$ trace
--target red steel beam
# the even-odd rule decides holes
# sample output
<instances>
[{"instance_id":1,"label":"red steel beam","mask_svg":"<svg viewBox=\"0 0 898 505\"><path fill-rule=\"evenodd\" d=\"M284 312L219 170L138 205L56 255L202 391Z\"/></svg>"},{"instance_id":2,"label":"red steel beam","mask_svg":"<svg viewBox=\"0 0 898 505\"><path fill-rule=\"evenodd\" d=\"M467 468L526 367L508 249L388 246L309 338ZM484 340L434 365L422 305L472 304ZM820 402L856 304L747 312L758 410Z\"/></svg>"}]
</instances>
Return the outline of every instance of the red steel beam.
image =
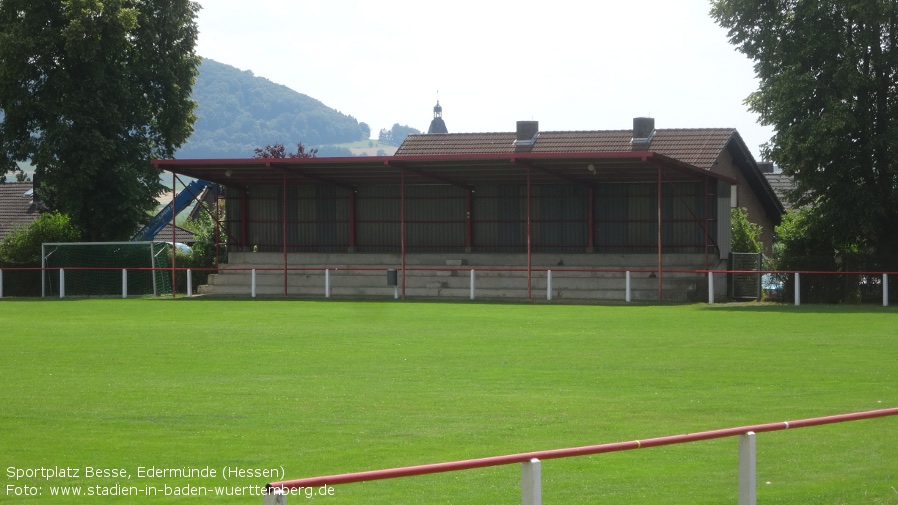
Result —
<instances>
[{"instance_id":1,"label":"red steel beam","mask_svg":"<svg viewBox=\"0 0 898 505\"><path fill-rule=\"evenodd\" d=\"M527 283L528 299L532 299L532 245L531 222L531 173L532 169L529 163L526 167L527 185Z\"/></svg>"},{"instance_id":2,"label":"red steel beam","mask_svg":"<svg viewBox=\"0 0 898 505\"><path fill-rule=\"evenodd\" d=\"M658 296L658 302L662 301L662 292L663 288L662 273L663 264L662 263L662 169L660 163L657 167L657 239L658 273L657 277L658 279L657 286Z\"/></svg>"},{"instance_id":3,"label":"red steel beam","mask_svg":"<svg viewBox=\"0 0 898 505\"><path fill-rule=\"evenodd\" d=\"M421 475L528 462L535 458L541 460L554 459L648 448L737 436L750 432L761 433L867 419L898 415L898 407L869 411L813 418L729 428L679 435L579 447L540 451L405 467L272 482L267 485L267 489L287 489L351 483Z\"/></svg>"},{"instance_id":4,"label":"red steel beam","mask_svg":"<svg viewBox=\"0 0 898 505\"><path fill-rule=\"evenodd\" d=\"M282 223L283 237L283 263L284 285L284 296L288 297L288 283L287 244L287 175L284 171L283 178L282 218L283 224Z\"/></svg>"}]
</instances>

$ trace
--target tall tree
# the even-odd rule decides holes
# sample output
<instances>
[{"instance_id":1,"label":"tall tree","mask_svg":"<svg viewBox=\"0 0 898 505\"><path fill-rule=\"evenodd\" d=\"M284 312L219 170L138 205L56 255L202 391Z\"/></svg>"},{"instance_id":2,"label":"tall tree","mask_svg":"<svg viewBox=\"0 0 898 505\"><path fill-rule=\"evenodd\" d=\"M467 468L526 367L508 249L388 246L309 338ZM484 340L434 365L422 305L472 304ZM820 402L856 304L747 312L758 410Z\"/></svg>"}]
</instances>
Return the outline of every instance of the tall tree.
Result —
<instances>
[{"instance_id":1,"label":"tall tree","mask_svg":"<svg viewBox=\"0 0 898 505\"><path fill-rule=\"evenodd\" d=\"M883 254L898 255L898 70L898 2L888 0L714 0L711 14L719 24L729 30L730 41L753 61L761 85L746 101L751 110L758 113L763 123L774 127L775 133L765 152L782 167L784 173L793 176L797 187L790 197L795 205L807 207L817 224L815 232L828 234L837 247L865 247Z\"/></svg>"},{"instance_id":2,"label":"tall tree","mask_svg":"<svg viewBox=\"0 0 898 505\"><path fill-rule=\"evenodd\" d=\"M31 160L45 205L69 215L73 223L91 240L112 240L128 238L156 203L155 197L162 191L158 171L151 166L150 158L170 158L192 133L195 103L189 98L200 58L195 55L197 2L186 0L60 0L56 1L0 0L0 108L6 113L0 128L0 170L12 168L15 161Z\"/></svg>"},{"instance_id":3,"label":"tall tree","mask_svg":"<svg viewBox=\"0 0 898 505\"><path fill-rule=\"evenodd\" d=\"M272 145L268 145L264 148L254 148L254 158L268 159L299 158L315 158L319 149L311 149L307 151L304 145L301 142L297 144L297 148L295 152L287 152L285 146L279 142Z\"/></svg>"}]
</instances>

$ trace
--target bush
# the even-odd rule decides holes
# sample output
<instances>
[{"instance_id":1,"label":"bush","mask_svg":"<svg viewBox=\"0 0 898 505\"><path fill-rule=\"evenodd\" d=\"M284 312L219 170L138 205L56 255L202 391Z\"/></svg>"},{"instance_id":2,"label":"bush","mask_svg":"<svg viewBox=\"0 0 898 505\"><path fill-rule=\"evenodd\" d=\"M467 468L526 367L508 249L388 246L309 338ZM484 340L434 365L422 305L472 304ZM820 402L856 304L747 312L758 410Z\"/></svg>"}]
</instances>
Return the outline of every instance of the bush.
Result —
<instances>
[{"instance_id":1,"label":"bush","mask_svg":"<svg viewBox=\"0 0 898 505\"><path fill-rule=\"evenodd\" d=\"M0 268L41 268L41 247L43 243L54 242L76 242L81 240L80 232L72 225L68 216L55 212L43 214L30 224L16 229L9 233L0 244ZM3 272L4 296L39 296L41 291L41 276L38 270L29 271L13 271Z\"/></svg>"},{"instance_id":2,"label":"bush","mask_svg":"<svg viewBox=\"0 0 898 505\"><path fill-rule=\"evenodd\" d=\"M733 208L731 212L731 224L732 228L731 247L731 251L739 253L761 253L763 249L763 245L761 241L761 234L762 230L761 226L748 220L747 210L743 208Z\"/></svg>"}]
</instances>

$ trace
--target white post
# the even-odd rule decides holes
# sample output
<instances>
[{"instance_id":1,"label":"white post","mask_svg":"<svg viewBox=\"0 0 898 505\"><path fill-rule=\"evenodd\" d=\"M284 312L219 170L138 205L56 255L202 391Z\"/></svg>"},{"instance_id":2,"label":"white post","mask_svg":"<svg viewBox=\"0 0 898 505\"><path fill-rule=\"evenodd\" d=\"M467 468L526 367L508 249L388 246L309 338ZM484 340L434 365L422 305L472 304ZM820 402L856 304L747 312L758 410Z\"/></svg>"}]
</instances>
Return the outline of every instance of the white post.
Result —
<instances>
[{"instance_id":1,"label":"white post","mask_svg":"<svg viewBox=\"0 0 898 505\"><path fill-rule=\"evenodd\" d=\"M60 268L59 273L59 298L64 298L65 296L65 288L64 269Z\"/></svg>"},{"instance_id":2,"label":"white post","mask_svg":"<svg viewBox=\"0 0 898 505\"><path fill-rule=\"evenodd\" d=\"M394 299L399 299L399 289L398 282L396 286L394 286Z\"/></svg>"},{"instance_id":3,"label":"white post","mask_svg":"<svg viewBox=\"0 0 898 505\"><path fill-rule=\"evenodd\" d=\"M192 270L188 268L187 273L187 297L192 297L193 293L192 288Z\"/></svg>"},{"instance_id":4,"label":"white post","mask_svg":"<svg viewBox=\"0 0 898 505\"><path fill-rule=\"evenodd\" d=\"M122 269L122 298L125 299L127 298L127 269Z\"/></svg>"},{"instance_id":5,"label":"white post","mask_svg":"<svg viewBox=\"0 0 898 505\"><path fill-rule=\"evenodd\" d=\"M552 299L552 272L551 270L547 270L547 290L546 297L547 295L547 300L551 301Z\"/></svg>"},{"instance_id":6,"label":"white post","mask_svg":"<svg viewBox=\"0 0 898 505\"><path fill-rule=\"evenodd\" d=\"M150 241L150 251L151 265L152 271L151 269L153 284L153 293L154 297L158 296L156 274L156 270L154 246L153 247L154 242Z\"/></svg>"},{"instance_id":7,"label":"white post","mask_svg":"<svg viewBox=\"0 0 898 505\"><path fill-rule=\"evenodd\" d=\"M522 463L521 481L522 497L522 505L542 505L541 494L541 463L538 459L534 458L528 462Z\"/></svg>"},{"instance_id":8,"label":"white post","mask_svg":"<svg viewBox=\"0 0 898 505\"><path fill-rule=\"evenodd\" d=\"M800 306L800 273L796 271L795 275L794 290L794 306Z\"/></svg>"},{"instance_id":9,"label":"white post","mask_svg":"<svg viewBox=\"0 0 898 505\"><path fill-rule=\"evenodd\" d=\"M709 271L708 274L708 304L714 304L715 300L714 284L713 277L713 272Z\"/></svg>"},{"instance_id":10,"label":"white post","mask_svg":"<svg viewBox=\"0 0 898 505\"><path fill-rule=\"evenodd\" d=\"M325 268L325 296L326 298L330 298L331 294L330 273L329 269Z\"/></svg>"},{"instance_id":11,"label":"white post","mask_svg":"<svg viewBox=\"0 0 898 505\"><path fill-rule=\"evenodd\" d=\"M631 273L630 271L626 271L626 291L625 300L628 304L632 301L631 290Z\"/></svg>"},{"instance_id":12,"label":"white post","mask_svg":"<svg viewBox=\"0 0 898 505\"><path fill-rule=\"evenodd\" d=\"M756 441L754 432L750 432L739 436L739 454L738 483L738 505L757 505L756 490Z\"/></svg>"},{"instance_id":13,"label":"white post","mask_svg":"<svg viewBox=\"0 0 898 505\"><path fill-rule=\"evenodd\" d=\"M264 495L264 500L263 505L286 505L286 496L283 490L279 489L272 489Z\"/></svg>"},{"instance_id":14,"label":"white post","mask_svg":"<svg viewBox=\"0 0 898 505\"><path fill-rule=\"evenodd\" d=\"M883 288L883 306L888 308L889 302L889 281L888 274L884 272L883 276L883 280L882 284ZM0 285L0 297L2 297L2 285ZM0 275L0 281L2 281L2 275Z\"/></svg>"},{"instance_id":15,"label":"white post","mask_svg":"<svg viewBox=\"0 0 898 505\"><path fill-rule=\"evenodd\" d=\"M471 268L470 273L470 300L474 300L475 298L475 270Z\"/></svg>"},{"instance_id":16,"label":"white post","mask_svg":"<svg viewBox=\"0 0 898 505\"><path fill-rule=\"evenodd\" d=\"M256 296L256 269L252 269L251 272L251 297L255 298Z\"/></svg>"}]
</instances>

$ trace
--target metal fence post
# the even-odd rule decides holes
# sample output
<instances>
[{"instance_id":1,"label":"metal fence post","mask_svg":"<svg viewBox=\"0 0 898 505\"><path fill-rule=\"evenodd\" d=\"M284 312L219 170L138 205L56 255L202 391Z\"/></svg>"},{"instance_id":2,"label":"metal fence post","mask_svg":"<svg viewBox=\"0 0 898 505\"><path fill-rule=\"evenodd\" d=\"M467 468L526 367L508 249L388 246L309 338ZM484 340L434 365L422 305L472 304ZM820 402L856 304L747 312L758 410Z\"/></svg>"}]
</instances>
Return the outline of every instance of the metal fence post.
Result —
<instances>
[{"instance_id":1,"label":"metal fence post","mask_svg":"<svg viewBox=\"0 0 898 505\"><path fill-rule=\"evenodd\" d=\"M251 297L255 298L256 296L256 269L252 269L251 272Z\"/></svg>"},{"instance_id":2,"label":"metal fence post","mask_svg":"<svg viewBox=\"0 0 898 505\"><path fill-rule=\"evenodd\" d=\"M547 300L551 301L552 299L552 272L551 270L547 270L547 281L546 279L547 285L547 290L546 297L547 295Z\"/></svg>"},{"instance_id":3,"label":"metal fence post","mask_svg":"<svg viewBox=\"0 0 898 505\"><path fill-rule=\"evenodd\" d=\"M714 284L713 277L713 272L709 271L708 274L708 304L714 304L715 300Z\"/></svg>"},{"instance_id":4,"label":"metal fence post","mask_svg":"<svg viewBox=\"0 0 898 505\"><path fill-rule=\"evenodd\" d=\"M886 307L889 305L889 278L887 273L883 273L883 306ZM2 286L0 286L0 297L2 297ZM0 281L2 281L2 274L0 274Z\"/></svg>"},{"instance_id":5,"label":"metal fence post","mask_svg":"<svg viewBox=\"0 0 898 505\"><path fill-rule=\"evenodd\" d=\"M475 270L471 268L470 273L470 300L474 300L475 298Z\"/></svg>"},{"instance_id":6,"label":"metal fence post","mask_svg":"<svg viewBox=\"0 0 898 505\"><path fill-rule=\"evenodd\" d=\"M59 274L59 298L64 298L65 296L65 278L64 269L60 267Z\"/></svg>"},{"instance_id":7,"label":"metal fence post","mask_svg":"<svg viewBox=\"0 0 898 505\"><path fill-rule=\"evenodd\" d=\"M264 496L263 505L286 505L286 496L283 490L279 489L270 489Z\"/></svg>"},{"instance_id":8,"label":"metal fence post","mask_svg":"<svg viewBox=\"0 0 898 505\"><path fill-rule=\"evenodd\" d=\"M800 298L800 273L796 271L795 275L794 290L794 305L798 307L801 303Z\"/></svg>"},{"instance_id":9,"label":"metal fence post","mask_svg":"<svg viewBox=\"0 0 898 505\"><path fill-rule=\"evenodd\" d=\"M127 269L122 269L122 298L125 299L127 298L128 282L127 273Z\"/></svg>"},{"instance_id":10,"label":"metal fence post","mask_svg":"<svg viewBox=\"0 0 898 505\"><path fill-rule=\"evenodd\" d=\"M756 496L756 441L754 432L749 431L739 437L738 494L739 492L738 505L756 505L757 501Z\"/></svg>"},{"instance_id":11,"label":"metal fence post","mask_svg":"<svg viewBox=\"0 0 898 505\"><path fill-rule=\"evenodd\" d=\"M626 271L626 288L625 301L629 304L632 300L631 291L631 273L630 271Z\"/></svg>"},{"instance_id":12,"label":"metal fence post","mask_svg":"<svg viewBox=\"0 0 898 505\"><path fill-rule=\"evenodd\" d=\"M193 270L189 269L186 271L187 279L187 297L192 297L193 295L192 282L192 271Z\"/></svg>"},{"instance_id":13,"label":"metal fence post","mask_svg":"<svg viewBox=\"0 0 898 505\"><path fill-rule=\"evenodd\" d=\"M521 472L522 505L542 505L541 494L541 463L539 459L533 458L528 462L522 463Z\"/></svg>"},{"instance_id":14,"label":"metal fence post","mask_svg":"<svg viewBox=\"0 0 898 505\"><path fill-rule=\"evenodd\" d=\"M326 268L325 271L325 298L330 298L331 294L330 274L330 270Z\"/></svg>"}]
</instances>

